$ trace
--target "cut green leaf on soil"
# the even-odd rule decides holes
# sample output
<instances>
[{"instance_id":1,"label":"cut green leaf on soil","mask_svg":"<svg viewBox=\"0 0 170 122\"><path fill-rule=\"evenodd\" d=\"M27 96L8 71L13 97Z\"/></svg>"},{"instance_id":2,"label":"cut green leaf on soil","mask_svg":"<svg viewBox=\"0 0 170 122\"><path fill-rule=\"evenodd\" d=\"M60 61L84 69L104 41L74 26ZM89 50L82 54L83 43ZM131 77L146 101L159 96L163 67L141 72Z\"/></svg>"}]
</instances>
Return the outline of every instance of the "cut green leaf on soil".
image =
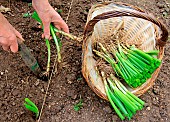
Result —
<instances>
[{"instance_id":1,"label":"cut green leaf on soil","mask_svg":"<svg viewBox=\"0 0 170 122\"><path fill-rule=\"evenodd\" d=\"M57 11L58 13L62 13L64 11L62 9L58 9Z\"/></svg>"},{"instance_id":2,"label":"cut green leaf on soil","mask_svg":"<svg viewBox=\"0 0 170 122\"><path fill-rule=\"evenodd\" d=\"M84 78L80 77L76 79L78 80L76 81L80 81Z\"/></svg>"},{"instance_id":3,"label":"cut green leaf on soil","mask_svg":"<svg viewBox=\"0 0 170 122\"><path fill-rule=\"evenodd\" d=\"M31 8L32 4L33 3L28 3L28 7L29 5Z\"/></svg>"},{"instance_id":4,"label":"cut green leaf on soil","mask_svg":"<svg viewBox=\"0 0 170 122\"><path fill-rule=\"evenodd\" d=\"M24 13L23 16L25 18L31 17L32 14L28 12L26 13Z\"/></svg>"}]
</instances>

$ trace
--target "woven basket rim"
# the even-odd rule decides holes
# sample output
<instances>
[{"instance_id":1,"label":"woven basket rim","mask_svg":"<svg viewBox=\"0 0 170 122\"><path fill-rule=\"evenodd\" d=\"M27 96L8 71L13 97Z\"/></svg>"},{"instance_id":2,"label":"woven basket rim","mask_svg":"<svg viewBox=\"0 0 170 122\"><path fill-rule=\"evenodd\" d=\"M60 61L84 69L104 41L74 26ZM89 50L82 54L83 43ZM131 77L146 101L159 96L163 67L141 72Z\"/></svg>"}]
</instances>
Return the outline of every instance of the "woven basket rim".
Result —
<instances>
[{"instance_id":1,"label":"woven basket rim","mask_svg":"<svg viewBox=\"0 0 170 122\"><path fill-rule=\"evenodd\" d=\"M107 1L109 2L105 2L97 4L93 6L92 7L90 10L92 13L91 9L93 9L102 5L107 5L112 3L115 4L119 4L124 6L128 6L134 9L134 11L113 11L105 12L99 15L98 15L91 20L87 22L84 30L84 35L83 39L85 40L86 36L87 38L88 33L92 31L94 27L94 26L98 21L110 18L112 17L127 16L135 17L144 19L149 21L158 26L162 31L161 37L155 40L157 40L157 45L162 46L162 47L165 46L166 42L168 39L168 31L164 24L159 20L154 17L154 16L143 10L138 7L128 4L120 2L115 2Z\"/></svg>"}]
</instances>

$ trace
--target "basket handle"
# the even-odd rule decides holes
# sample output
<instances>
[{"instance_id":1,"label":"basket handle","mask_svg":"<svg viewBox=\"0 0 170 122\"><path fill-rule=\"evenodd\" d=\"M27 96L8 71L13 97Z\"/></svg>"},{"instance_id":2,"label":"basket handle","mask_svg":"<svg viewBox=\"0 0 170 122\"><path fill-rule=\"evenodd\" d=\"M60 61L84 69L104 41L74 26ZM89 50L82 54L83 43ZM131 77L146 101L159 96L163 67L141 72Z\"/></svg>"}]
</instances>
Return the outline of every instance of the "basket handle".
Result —
<instances>
[{"instance_id":1,"label":"basket handle","mask_svg":"<svg viewBox=\"0 0 170 122\"><path fill-rule=\"evenodd\" d=\"M163 47L165 45L168 38L168 31L164 25L159 21L155 18L151 16L146 13L141 12L133 10L131 11L127 11L119 10L121 11L116 10L115 11L111 11L103 13L99 15L98 15L88 22L86 26L85 27L84 36L85 34L84 38L86 37L87 33L92 31L94 27L94 26L98 21L106 19L113 17L128 16L141 18L149 21L155 24L160 27L160 28L162 31L161 37L158 39L158 43L157 43L158 45Z\"/></svg>"}]
</instances>

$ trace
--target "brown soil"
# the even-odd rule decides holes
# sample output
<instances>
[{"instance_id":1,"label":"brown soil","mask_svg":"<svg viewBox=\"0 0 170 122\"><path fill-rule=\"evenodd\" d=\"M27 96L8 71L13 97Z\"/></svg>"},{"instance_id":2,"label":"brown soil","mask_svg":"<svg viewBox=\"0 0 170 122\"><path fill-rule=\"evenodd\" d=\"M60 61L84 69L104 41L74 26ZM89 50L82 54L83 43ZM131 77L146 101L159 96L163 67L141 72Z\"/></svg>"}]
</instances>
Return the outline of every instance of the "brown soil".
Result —
<instances>
[{"instance_id":1,"label":"brown soil","mask_svg":"<svg viewBox=\"0 0 170 122\"><path fill-rule=\"evenodd\" d=\"M98 97L88 86L81 74L81 57L82 53L81 44L69 40L63 39L62 55L63 59L61 64L57 65L55 74L52 79L40 121L45 122L112 122L110 121L120 122L120 120L115 113L108 102ZM0 122L33 122L35 121L30 113L24 108L23 103L25 97L28 97L37 104L38 108L41 109L47 86L47 82L42 81L36 78L32 72L27 68L19 55L4 51L0 47L0 118ZM169 40L166 45L165 54L161 71L153 87L146 93L140 97L142 100L146 101L146 106L142 111L138 111L137 113L130 122L170 122L170 52L169 54L170 46ZM11 0L11 3L7 0L1 0L0 5L11 8L12 12L4 14L10 22L17 30L21 32L26 41L25 44L32 49L32 52L39 61L41 65L45 70L47 58L47 51L44 40L41 38L42 30L37 28L37 25L32 18L23 18L23 13L32 12L33 8L26 3L19 0ZM94 4L103 0L87 0L89 1L74 0L73 3L70 15L67 22L70 28L70 32L75 35L78 36L82 35L88 12L89 8ZM132 4L144 9L152 13L157 17L163 20L164 24L170 29L170 7L170 2L155 0L150 1L148 0L113 0L116 1L120 1ZM55 8L64 10L61 15L65 21L71 1L71 0L53 0L50 4ZM76 103L78 103L80 98L83 98L83 106L77 113L73 108ZM55 47L52 41L52 64L54 63L55 55Z\"/></svg>"}]
</instances>

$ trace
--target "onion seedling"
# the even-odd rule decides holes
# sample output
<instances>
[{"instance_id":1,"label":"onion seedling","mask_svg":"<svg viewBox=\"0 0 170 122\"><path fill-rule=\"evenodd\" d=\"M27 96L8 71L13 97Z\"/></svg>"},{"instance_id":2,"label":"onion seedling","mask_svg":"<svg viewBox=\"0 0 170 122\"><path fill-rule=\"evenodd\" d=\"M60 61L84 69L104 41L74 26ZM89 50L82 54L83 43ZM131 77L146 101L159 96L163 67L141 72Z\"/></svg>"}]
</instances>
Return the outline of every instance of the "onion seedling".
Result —
<instances>
[{"instance_id":1,"label":"onion seedling","mask_svg":"<svg viewBox=\"0 0 170 122\"><path fill-rule=\"evenodd\" d=\"M48 50L48 57L47 66L46 73L48 73L47 76L49 76L50 64L51 53L51 49L50 44L48 39L45 39L47 48Z\"/></svg>"},{"instance_id":2,"label":"onion seedling","mask_svg":"<svg viewBox=\"0 0 170 122\"><path fill-rule=\"evenodd\" d=\"M61 62L61 56L60 51L59 40L58 40L56 35L54 31L54 25L53 27L50 23L50 30L53 38L56 45L58 58L58 62Z\"/></svg>"},{"instance_id":3,"label":"onion seedling","mask_svg":"<svg viewBox=\"0 0 170 122\"><path fill-rule=\"evenodd\" d=\"M34 113L36 117L36 120L39 116L39 112L38 108L29 98L25 98L25 103L24 104L25 108Z\"/></svg>"}]
</instances>

